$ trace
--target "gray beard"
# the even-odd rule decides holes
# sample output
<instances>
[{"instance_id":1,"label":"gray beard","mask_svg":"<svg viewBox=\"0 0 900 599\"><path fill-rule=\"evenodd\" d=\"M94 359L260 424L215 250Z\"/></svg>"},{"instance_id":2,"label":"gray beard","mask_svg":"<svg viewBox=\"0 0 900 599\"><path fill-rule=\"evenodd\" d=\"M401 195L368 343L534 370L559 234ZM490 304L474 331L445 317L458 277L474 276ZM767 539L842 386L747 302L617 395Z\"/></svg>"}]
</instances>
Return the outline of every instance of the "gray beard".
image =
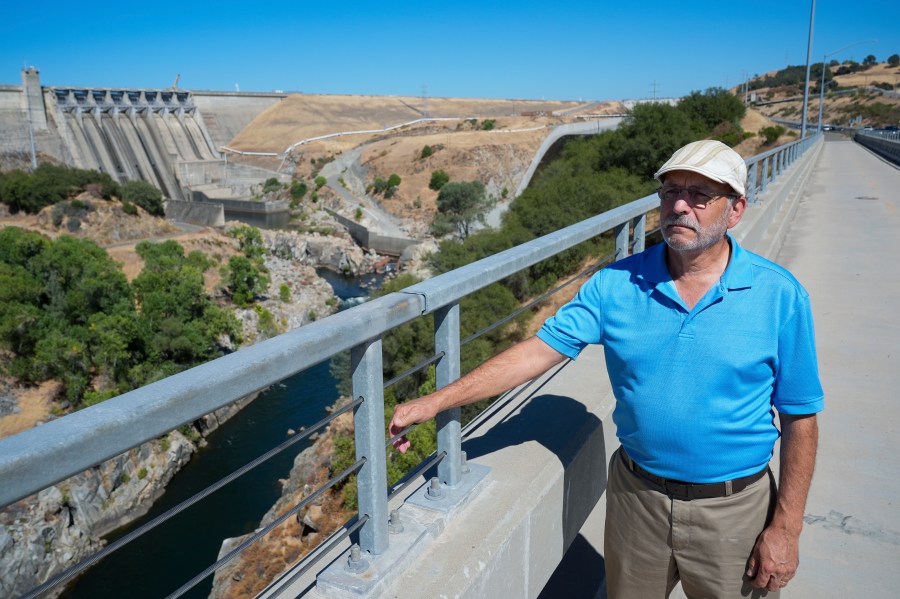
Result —
<instances>
[{"instance_id":1,"label":"gray beard","mask_svg":"<svg viewBox=\"0 0 900 599\"><path fill-rule=\"evenodd\" d=\"M728 227L727 222L730 215L730 209L725 209L717 221L704 228L700 226L699 222L687 215L669 216L662 225L662 235L669 248L677 252L701 252L711 247L724 237ZM675 225L687 227L697 232L696 239L687 242L675 241L669 238L668 230L669 225Z\"/></svg>"}]
</instances>

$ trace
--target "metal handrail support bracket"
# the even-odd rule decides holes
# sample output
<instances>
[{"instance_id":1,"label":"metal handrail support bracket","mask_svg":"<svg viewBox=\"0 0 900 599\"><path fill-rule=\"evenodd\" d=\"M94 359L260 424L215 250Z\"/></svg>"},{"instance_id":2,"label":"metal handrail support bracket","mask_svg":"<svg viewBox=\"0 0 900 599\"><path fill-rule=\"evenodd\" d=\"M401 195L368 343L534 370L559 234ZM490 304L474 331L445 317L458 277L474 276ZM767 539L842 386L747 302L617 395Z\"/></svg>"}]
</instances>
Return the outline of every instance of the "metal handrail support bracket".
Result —
<instances>
[{"instance_id":1,"label":"metal handrail support bracket","mask_svg":"<svg viewBox=\"0 0 900 599\"><path fill-rule=\"evenodd\" d=\"M632 225L634 232L634 245L632 250L634 254L644 251L646 244L646 225L647 219L646 213L632 220Z\"/></svg>"},{"instance_id":2,"label":"metal handrail support bracket","mask_svg":"<svg viewBox=\"0 0 900 599\"><path fill-rule=\"evenodd\" d=\"M354 396L364 398L363 403L354 410L354 420L357 460L365 458L366 462L357 474L358 507L360 516L366 514L370 517L359 531L359 542L361 549L375 556L386 551L388 546L388 511L387 492L385 482L387 478L386 465L384 422L384 396L382 378L382 344L380 338L351 348L352 383Z\"/></svg>"},{"instance_id":3,"label":"metal handrail support bracket","mask_svg":"<svg viewBox=\"0 0 900 599\"><path fill-rule=\"evenodd\" d=\"M453 303L436 311L434 320L435 354L445 354L436 364L436 388L440 389L452 383L460 377L460 308L458 303ZM453 408L440 413L436 418L437 432L437 451L447 455L438 465L438 476L440 483L449 487L456 487L461 481L461 408Z\"/></svg>"},{"instance_id":4,"label":"metal handrail support bracket","mask_svg":"<svg viewBox=\"0 0 900 599\"><path fill-rule=\"evenodd\" d=\"M628 256L629 234L629 223L627 221L618 225L614 228L615 240L615 262Z\"/></svg>"}]
</instances>

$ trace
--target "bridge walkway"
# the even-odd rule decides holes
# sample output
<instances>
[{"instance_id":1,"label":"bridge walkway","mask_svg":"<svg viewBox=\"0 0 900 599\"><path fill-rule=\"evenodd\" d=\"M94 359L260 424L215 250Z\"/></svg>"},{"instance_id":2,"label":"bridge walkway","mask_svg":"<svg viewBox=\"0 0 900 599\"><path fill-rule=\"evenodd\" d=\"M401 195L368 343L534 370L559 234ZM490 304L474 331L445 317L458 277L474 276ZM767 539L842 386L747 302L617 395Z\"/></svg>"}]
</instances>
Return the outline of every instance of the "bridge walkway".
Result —
<instances>
[{"instance_id":1,"label":"bridge walkway","mask_svg":"<svg viewBox=\"0 0 900 599\"><path fill-rule=\"evenodd\" d=\"M800 552L801 566L795 579L781 594L783 599L895 597L900 586L900 401L900 259L900 170L846 137L829 134L800 198L799 206L776 261L790 270L810 292L816 327L820 372L826 395L826 410L819 416L820 442L817 467L808 501ZM602 576L602 545L604 495L540 597L606 597L605 592L590 589ZM611 421L604 429L608 457L618 446ZM578 370L592 370L591 361L579 366L580 359L572 364L567 378L579 378ZM684 597L679 586L671 597Z\"/></svg>"}]
</instances>

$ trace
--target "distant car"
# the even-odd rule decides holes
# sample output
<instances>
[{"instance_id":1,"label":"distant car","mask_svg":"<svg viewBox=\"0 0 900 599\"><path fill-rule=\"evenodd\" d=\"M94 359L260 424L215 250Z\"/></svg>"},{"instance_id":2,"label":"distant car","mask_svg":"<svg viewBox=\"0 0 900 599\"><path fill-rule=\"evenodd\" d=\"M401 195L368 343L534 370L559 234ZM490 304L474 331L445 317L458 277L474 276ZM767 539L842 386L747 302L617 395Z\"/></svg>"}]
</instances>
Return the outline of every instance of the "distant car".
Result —
<instances>
[{"instance_id":1,"label":"distant car","mask_svg":"<svg viewBox=\"0 0 900 599\"><path fill-rule=\"evenodd\" d=\"M866 126L862 129L865 131L872 131L875 129L871 126Z\"/></svg>"},{"instance_id":2,"label":"distant car","mask_svg":"<svg viewBox=\"0 0 900 599\"><path fill-rule=\"evenodd\" d=\"M830 125L824 125L823 128L824 131L829 131L833 130L833 127Z\"/></svg>"}]
</instances>

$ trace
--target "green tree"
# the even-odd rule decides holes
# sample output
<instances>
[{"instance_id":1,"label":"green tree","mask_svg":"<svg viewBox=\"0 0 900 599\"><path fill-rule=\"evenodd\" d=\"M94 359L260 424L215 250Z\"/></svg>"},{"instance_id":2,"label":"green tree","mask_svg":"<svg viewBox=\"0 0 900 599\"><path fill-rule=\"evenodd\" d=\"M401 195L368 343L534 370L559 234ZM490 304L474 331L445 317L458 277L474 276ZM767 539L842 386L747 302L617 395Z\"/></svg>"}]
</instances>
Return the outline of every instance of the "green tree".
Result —
<instances>
[{"instance_id":1,"label":"green tree","mask_svg":"<svg viewBox=\"0 0 900 599\"><path fill-rule=\"evenodd\" d=\"M229 259L226 280L226 286L235 304L245 308L252 304L256 296L267 288L268 280L253 263L246 256L234 256Z\"/></svg>"},{"instance_id":2,"label":"green tree","mask_svg":"<svg viewBox=\"0 0 900 599\"><path fill-rule=\"evenodd\" d=\"M260 261L267 252L259 229L248 225L238 225L228 230L229 236L238 240L242 251L246 257L254 261Z\"/></svg>"},{"instance_id":3,"label":"green tree","mask_svg":"<svg viewBox=\"0 0 900 599\"><path fill-rule=\"evenodd\" d=\"M713 86L702 93L695 91L680 100L678 108L690 117L698 122L707 130L711 130L723 123L730 123L736 125L744 115L746 110L741 100L731 93L723 88Z\"/></svg>"},{"instance_id":4,"label":"green tree","mask_svg":"<svg viewBox=\"0 0 900 599\"><path fill-rule=\"evenodd\" d=\"M436 234L443 235L455 230L458 236L463 239L469 236L472 226L476 223L484 223L487 214L494 204L494 200L487 195L484 185L479 181L475 180L468 182L453 182L445 184L440 190L437 200L437 213L433 227Z\"/></svg>"},{"instance_id":5,"label":"green tree","mask_svg":"<svg viewBox=\"0 0 900 599\"><path fill-rule=\"evenodd\" d=\"M895 53L889 56L887 60L888 65L893 68L900 66L900 54Z\"/></svg>"},{"instance_id":6,"label":"green tree","mask_svg":"<svg viewBox=\"0 0 900 599\"><path fill-rule=\"evenodd\" d=\"M422 149L420 153L420 159L424 159L433 155L434 151L432 147L428 145L425 145Z\"/></svg>"},{"instance_id":7,"label":"green tree","mask_svg":"<svg viewBox=\"0 0 900 599\"><path fill-rule=\"evenodd\" d=\"M870 54L865 57L862 64L865 66L868 67L874 66L877 62L877 58L872 54Z\"/></svg>"}]
</instances>

